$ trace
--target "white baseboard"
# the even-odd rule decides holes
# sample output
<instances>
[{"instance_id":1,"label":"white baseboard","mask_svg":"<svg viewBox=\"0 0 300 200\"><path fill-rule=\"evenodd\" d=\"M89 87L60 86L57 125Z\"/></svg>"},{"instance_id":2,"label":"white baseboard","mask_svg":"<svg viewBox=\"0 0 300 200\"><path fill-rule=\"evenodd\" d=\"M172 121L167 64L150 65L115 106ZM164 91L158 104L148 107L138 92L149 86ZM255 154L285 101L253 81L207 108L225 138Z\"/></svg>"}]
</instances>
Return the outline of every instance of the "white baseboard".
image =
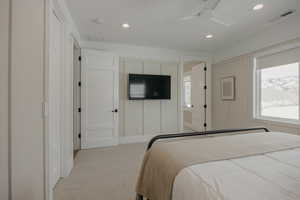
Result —
<instances>
[{"instance_id":1,"label":"white baseboard","mask_svg":"<svg viewBox=\"0 0 300 200\"><path fill-rule=\"evenodd\" d=\"M156 136L157 135L143 135L139 136L123 136L119 138L119 143L122 144L138 143L142 143L149 142L151 139L152 138Z\"/></svg>"},{"instance_id":2,"label":"white baseboard","mask_svg":"<svg viewBox=\"0 0 300 200\"><path fill-rule=\"evenodd\" d=\"M150 135L131 136L120 136L119 139L119 144L123 144L138 143L144 143L148 142L154 137L161 134L169 134L180 133L180 131L176 132L170 133L162 133ZM190 131L181 131L181 133L188 132Z\"/></svg>"},{"instance_id":3,"label":"white baseboard","mask_svg":"<svg viewBox=\"0 0 300 200\"><path fill-rule=\"evenodd\" d=\"M95 145L91 144L90 143L88 147L86 147L82 145L82 149L96 148L103 147L116 146L114 145L123 144L140 143L146 143L148 142L154 137L161 134L169 134L180 133L180 131L176 132L170 133L162 133L150 135L146 135L128 136L121 136L117 139L111 140L105 140L100 143L102 144L96 143ZM187 132L191 132L188 130L184 130L186 131L181 131L181 133Z\"/></svg>"},{"instance_id":4,"label":"white baseboard","mask_svg":"<svg viewBox=\"0 0 300 200\"><path fill-rule=\"evenodd\" d=\"M100 141L89 141L87 145L82 144L81 147L81 149L87 149L96 148L107 147L114 146L118 145L119 141L118 142L118 138L106 138L105 140L105 138Z\"/></svg>"},{"instance_id":5,"label":"white baseboard","mask_svg":"<svg viewBox=\"0 0 300 200\"><path fill-rule=\"evenodd\" d=\"M191 123L185 122L184 123L184 127L186 127L192 130L193 130L193 127Z\"/></svg>"},{"instance_id":6,"label":"white baseboard","mask_svg":"<svg viewBox=\"0 0 300 200\"><path fill-rule=\"evenodd\" d=\"M73 161L73 156L72 159L68 159L64 164L64 169L62 169L62 173L61 176L62 178L67 177L70 175L72 169L74 164Z\"/></svg>"}]
</instances>

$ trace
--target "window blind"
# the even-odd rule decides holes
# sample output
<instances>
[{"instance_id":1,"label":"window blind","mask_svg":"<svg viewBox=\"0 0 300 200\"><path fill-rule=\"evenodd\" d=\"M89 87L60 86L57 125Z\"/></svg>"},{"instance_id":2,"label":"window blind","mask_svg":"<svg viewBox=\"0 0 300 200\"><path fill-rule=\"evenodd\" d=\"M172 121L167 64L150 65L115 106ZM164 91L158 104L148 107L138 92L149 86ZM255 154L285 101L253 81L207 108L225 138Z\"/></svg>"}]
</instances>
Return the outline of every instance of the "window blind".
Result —
<instances>
[{"instance_id":1,"label":"window blind","mask_svg":"<svg viewBox=\"0 0 300 200\"><path fill-rule=\"evenodd\" d=\"M300 63L300 47L288 50L287 50L280 52L256 58L256 63L257 69L269 68L272 67L289 64L298 62Z\"/></svg>"}]
</instances>

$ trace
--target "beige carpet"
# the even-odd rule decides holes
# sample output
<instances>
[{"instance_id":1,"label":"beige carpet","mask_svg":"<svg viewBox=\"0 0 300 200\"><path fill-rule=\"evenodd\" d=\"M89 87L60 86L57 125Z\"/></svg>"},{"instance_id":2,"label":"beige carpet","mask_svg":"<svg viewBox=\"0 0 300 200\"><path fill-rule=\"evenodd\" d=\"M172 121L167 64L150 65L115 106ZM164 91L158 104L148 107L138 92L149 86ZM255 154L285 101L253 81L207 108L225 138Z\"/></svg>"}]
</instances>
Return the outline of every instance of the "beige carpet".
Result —
<instances>
[{"instance_id":1,"label":"beige carpet","mask_svg":"<svg viewBox=\"0 0 300 200\"><path fill-rule=\"evenodd\" d=\"M64 179L60 180L55 189L54 194L54 200L135 200L135 193L134 191L138 173L146 147L146 144L127 144L125 145L121 145L114 147L85 150L79 151L75 160L75 164L70 176Z\"/></svg>"}]
</instances>

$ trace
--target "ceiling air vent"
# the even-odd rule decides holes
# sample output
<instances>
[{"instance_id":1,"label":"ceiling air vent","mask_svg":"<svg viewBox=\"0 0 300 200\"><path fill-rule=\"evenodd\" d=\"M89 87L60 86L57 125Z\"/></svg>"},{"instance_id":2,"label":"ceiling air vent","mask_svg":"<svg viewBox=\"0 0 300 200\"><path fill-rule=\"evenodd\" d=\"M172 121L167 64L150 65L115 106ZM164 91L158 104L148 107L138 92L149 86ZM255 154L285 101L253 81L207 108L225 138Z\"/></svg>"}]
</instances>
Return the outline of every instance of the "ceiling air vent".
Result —
<instances>
[{"instance_id":1,"label":"ceiling air vent","mask_svg":"<svg viewBox=\"0 0 300 200\"><path fill-rule=\"evenodd\" d=\"M293 9L289 10L276 17L275 17L268 22L273 23L283 19L295 13L297 11L295 10L291 10Z\"/></svg>"}]
</instances>

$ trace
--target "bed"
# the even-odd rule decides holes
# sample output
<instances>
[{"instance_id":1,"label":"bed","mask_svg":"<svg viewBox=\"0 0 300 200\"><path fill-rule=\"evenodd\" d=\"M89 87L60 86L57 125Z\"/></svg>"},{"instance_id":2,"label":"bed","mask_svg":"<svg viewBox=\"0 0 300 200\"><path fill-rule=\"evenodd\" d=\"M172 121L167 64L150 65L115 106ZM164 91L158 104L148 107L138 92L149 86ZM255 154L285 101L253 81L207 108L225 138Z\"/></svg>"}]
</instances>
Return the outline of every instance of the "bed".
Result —
<instances>
[{"instance_id":1,"label":"bed","mask_svg":"<svg viewBox=\"0 0 300 200\"><path fill-rule=\"evenodd\" d=\"M187 133L164 135L160 135L154 138L149 142L147 150L145 154L136 189L137 195L136 200L148 199L153 200L248 200L258 199L269 200L300 200L300 138L299 136L278 132L271 132L265 128L248 128L244 129L218 130L194 133ZM185 139L163 141L162 140L175 138L183 138Z\"/></svg>"}]
</instances>

